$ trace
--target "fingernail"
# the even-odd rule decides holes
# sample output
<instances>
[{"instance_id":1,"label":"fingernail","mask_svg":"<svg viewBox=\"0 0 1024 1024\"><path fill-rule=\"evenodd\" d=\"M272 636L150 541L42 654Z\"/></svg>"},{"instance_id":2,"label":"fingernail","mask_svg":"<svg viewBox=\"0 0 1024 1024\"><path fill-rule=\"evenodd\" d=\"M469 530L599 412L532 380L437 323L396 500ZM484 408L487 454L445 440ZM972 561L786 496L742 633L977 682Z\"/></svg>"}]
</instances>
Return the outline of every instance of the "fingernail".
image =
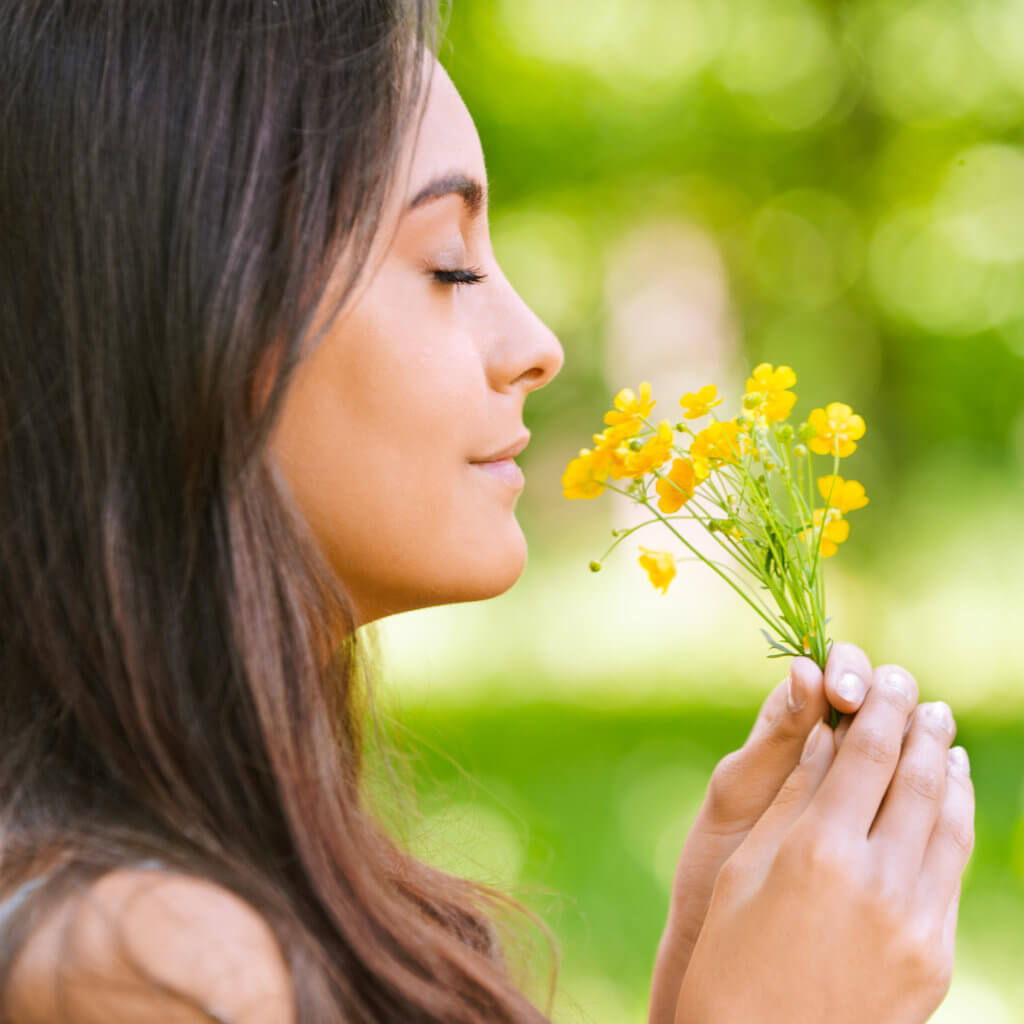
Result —
<instances>
[{"instance_id":1,"label":"fingernail","mask_svg":"<svg viewBox=\"0 0 1024 1024\"><path fill-rule=\"evenodd\" d=\"M821 732L824 727L824 721L818 721L807 738L800 758L801 763L812 756L820 741Z\"/></svg>"},{"instance_id":2,"label":"fingernail","mask_svg":"<svg viewBox=\"0 0 1024 1024\"><path fill-rule=\"evenodd\" d=\"M923 705L922 712L929 724L948 733L953 732L953 719L950 707L945 702L940 701Z\"/></svg>"},{"instance_id":3,"label":"fingernail","mask_svg":"<svg viewBox=\"0 0 1024 1024\"><path fill-rule=\"evenodd\" d=\"M862 678L854 672L847 671L841 675L835 686L835 690L838 696L849 702L859 706L866 695L867 688Z\"/></svg>"},{"instance_id":4,"label":"fingernail","mask_svg":"<svg viewBox=\"0 0 1024 1024\"><path fill-rule=\"evenodd\" d=\"M787 710L791 713L796 713L802 710L806 703L806 696L799 682L795 681L791 673L788 679L787 686Z\"/></svg>"},{"instance_id":5,"label":"fingernail","mask_svg":"<svg viewBox=\"0 0 1024 1024\"><path fill-rule=\"evenodd\" d=\"M968 755L965 749L961 746L955 746L950 749L948 753L948 763L949 769L952 773L966 776L970 776L970 764Z\"/></svg>"},{"instance_id":6,"label":"fingernail","mask_svg":"<svg viewBox=\"0 0 1024 1024\"><path fill-rule=\"evenodd\" d=\"M904 672L897 668L893 668L885 672L881 681L881 685L897 691L910 701L914 698L913 687L909 678Z\"/></svg>"}]
</instances>

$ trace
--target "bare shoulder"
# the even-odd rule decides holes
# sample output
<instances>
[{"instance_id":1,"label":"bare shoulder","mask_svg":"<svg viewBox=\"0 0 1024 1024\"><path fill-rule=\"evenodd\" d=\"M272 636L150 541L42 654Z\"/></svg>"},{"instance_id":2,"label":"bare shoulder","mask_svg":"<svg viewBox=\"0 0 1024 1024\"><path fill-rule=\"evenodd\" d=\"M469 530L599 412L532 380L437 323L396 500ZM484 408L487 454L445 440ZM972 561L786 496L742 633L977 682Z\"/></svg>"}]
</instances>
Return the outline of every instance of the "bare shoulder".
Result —
<instances>
[{"instance_id":1,"label":"bare shoulder","mask_svg":"<svg viewBox=\"0 0 1024 1024\"><path fill-rule=\"evenodd\" d=\"M274 934L260 914L246 902L218 885L186 875L140 868L116 870L97 881L84 895L53 913L36 929L16 960L7 1002L18 1024L56 1019L58 1010L74 1023L157 1020L171 1024L196 1024L218 1018L231 1024L294 1024L295 1010L290 976Z\"/></svg>"}]
</instances>

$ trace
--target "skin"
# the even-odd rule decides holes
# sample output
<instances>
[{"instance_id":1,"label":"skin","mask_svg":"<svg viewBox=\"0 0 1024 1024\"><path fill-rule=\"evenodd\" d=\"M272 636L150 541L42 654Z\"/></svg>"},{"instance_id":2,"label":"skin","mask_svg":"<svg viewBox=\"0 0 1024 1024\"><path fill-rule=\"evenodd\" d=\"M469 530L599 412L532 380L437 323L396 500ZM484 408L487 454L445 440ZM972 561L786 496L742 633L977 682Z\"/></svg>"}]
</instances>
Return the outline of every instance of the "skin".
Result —
<instances>
[{"instance_id":1,"label":"skin","mask_svg":"<svg viewBox=\"0 0 1024 1024\"><path fill-rule=\"evenodd\" d=\"M960 756L948 752L956 728L946 705L917 705L916 683L895 666L875 670L859 648L837 643L823 673L807 659L795 659L789 675L769 696L745 745L721 761L682 854L652 983L650 1024L733 1021L907 1024L926 1020L948 987L960 880L973 840L973 793ZM353 600L359 624L425 606L493 597L513 585L525 567L526 543L514 515L519 490L476 464L526 436L521 417L526 396L556 375L564 357L558 342L516 294L495 261L487 229L485 161L472 119L446 74L434 62L421 130L411 143L363 286L296 374L270 449L317 541ZM470 267L487 276L480 283L453 285L437 278ZM836 735L821 724L830 703L847 716Z\"/></svg>"},{"instance_id":2,"label":"skin","mask_svg":"<svg viewBox=\"0 0 1024 1024\"><path fill-rule=\"evenodd\" d=\"M473 464L529 436L522 419L526 395L550 382L564 362L561 344L516 293L496 263L488 232L484 157L469 113L443 69L433 64L422 125L385 216L371 272L357 296L302 365L287 394L271 448L316 539L353 600L359 624L419 607L492 597L507 590L521 575L527 558L526 541L514 515L520 489ZM413 208L410 203L432 184L456 177L479 186L479 202L450 190ZM451 284L437 280L436 273L470 268L487 276L478 284Z\"/></svg>"},{"instance_id":3,"label":"skin","mask_svg":"<svg viewBox=\"0 0 1024 1024\"><path fill-rule=\"evenodd\" d=\"M657 955L649 1017L651 1024L694 1024L755 1020L760 1024L828 1021L832 1024L916 1024L927 1020L944 997L951 977L961 877L973 847L974 796L964 749L949 750L956 728L949 707L941 702L917 705L917 683L898 665L873 668L863 650L840 642L833 647L824 675L809 659L794 659L789 676L769 695L745 745L720 761L678 864L668 922ZM844 718L834 734L822 721L826 704L854 678L860 679L859 711Z\"/></svg>"}]
</instances>

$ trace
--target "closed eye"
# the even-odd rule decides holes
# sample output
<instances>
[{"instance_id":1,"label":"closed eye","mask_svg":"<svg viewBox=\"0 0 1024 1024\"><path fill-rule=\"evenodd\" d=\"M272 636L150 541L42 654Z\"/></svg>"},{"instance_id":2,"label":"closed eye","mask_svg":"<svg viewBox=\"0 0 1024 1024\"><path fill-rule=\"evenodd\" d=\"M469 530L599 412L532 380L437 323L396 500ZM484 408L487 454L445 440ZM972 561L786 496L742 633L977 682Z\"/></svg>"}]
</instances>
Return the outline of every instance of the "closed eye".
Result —
<instances>
[{"instance_id":1,"label":"closed eye","mask_svg":"<svg viewBox=\"0 0 1024 1024\"><path fill-rule=\"evenodd\" d=\"M462 268L453 270L432 270L433 277L440 283L453 285L469 285L481 283L486 279L487 275L478 269L468 268Z\"/></svg>"}]
</instances>

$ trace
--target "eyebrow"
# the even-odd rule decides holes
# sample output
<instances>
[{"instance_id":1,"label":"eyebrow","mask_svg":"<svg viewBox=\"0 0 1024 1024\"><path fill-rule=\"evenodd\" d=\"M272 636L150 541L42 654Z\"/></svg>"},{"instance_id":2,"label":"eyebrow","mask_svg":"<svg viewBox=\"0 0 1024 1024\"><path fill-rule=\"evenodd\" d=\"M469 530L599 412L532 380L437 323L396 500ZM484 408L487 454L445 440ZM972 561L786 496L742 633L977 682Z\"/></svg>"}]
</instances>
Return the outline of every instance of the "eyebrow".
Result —
<instances>
[{"instance_id":1,"label":"eyebrow","mask_svg":"<svg viewBox=\"0 0 1024 1024\"><path fill-rule=\"evenodd\" d=\"M462 173L450 173L433 180L417 193L410 203L408 209L413 210L426 204L453 194L461 197L470 215L477 216L483 207L486 199L486 190L480 182Z\"/></svg>"}]
</instances>

